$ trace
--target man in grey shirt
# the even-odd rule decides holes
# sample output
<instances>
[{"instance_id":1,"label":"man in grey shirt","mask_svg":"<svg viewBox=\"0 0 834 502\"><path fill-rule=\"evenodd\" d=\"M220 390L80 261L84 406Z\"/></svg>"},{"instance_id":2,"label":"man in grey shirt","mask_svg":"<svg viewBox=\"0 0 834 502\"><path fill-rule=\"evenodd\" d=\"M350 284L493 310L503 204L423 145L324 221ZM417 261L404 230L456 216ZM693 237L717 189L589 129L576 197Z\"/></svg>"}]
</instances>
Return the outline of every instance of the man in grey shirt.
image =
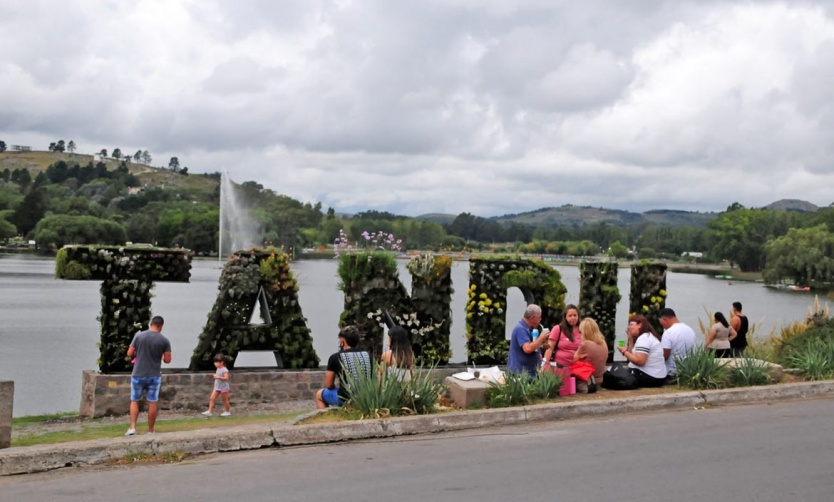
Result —
<instances>
[{"instance_id":1,"label":"man in grey shirt","mask_svg":"<svg viewBox=\"0 0 834 502\"><path fill-rule=\"evenodd\" d=\"M144 391L148 404L148 433L153 434L158 411L157 403L159 391L161 384L161 365L163 361L168 365L171 361L171 345L169 340L161 333L164 322L163 318L159 316L154 316L151 321L149 330L136 334L131 343L127 352L129 358L135 357L135 362L132 373L131 384L130 427L125 435L130 436L136 434L136 427L139 411L139 402Z\"/></svg>"}]
</instances>

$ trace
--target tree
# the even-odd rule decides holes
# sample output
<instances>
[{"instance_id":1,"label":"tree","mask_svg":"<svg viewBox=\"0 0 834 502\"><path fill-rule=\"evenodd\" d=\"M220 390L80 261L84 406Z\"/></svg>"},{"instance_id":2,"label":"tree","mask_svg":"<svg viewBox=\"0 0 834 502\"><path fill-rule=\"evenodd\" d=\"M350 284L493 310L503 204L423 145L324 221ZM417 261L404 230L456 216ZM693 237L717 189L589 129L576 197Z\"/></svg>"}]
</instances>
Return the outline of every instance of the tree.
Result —
<instances>
[{"instance_id":1,"label":"tree","mask_svg":"<svg viewBox=\"0 0 834 502\"><path fill-rule=\"evenodd\" d=\"M152 160L151 156L147 150L144 150L141 155L142 160L146 165L150 164Z\"/></svg>"},{"instance_id":2,"label":"tree","mask_svg":"<svg viewBox=\"0 0 834 502\"><path fill-rule=\"evenodd\" d=\"M761 271L765 265L766 257L765 244L769 240L786 234L796 216L788 212L763 209L754 209L738 208L720 214L716 219L709 222L707 226L707 236L711 244L710 253L715 259L727 259L731 265L736 262L742 271Z\"/></svg>"},{"instance_id":3,"label":"tree","mask_svg":"<svg viewBox=\"0 0 834 502\"><path fill-rule=\"evenodd\" d=\"M51 142L48 147L48 151L53 152L51 151L55 151L56 145L56 143L55 142Z\"/></svg>"},{"instance_id":4,"label":"tree","mask_svg":"<svg viewBox=\"0 0 834 502\"><path fill-rule=\"evenodd\" d=\"M72 154L75 152L76 148L76 146L73 140L70 140L67 146L67 150Z\"/></svg>"},{"instance_id":5,"label":"tree","mask_svg":"<svg viewBox=\"0 0 834 502\"><path fill-rule=\"evenodd\" d=\"M43 216L48 208L49 200L44 186L30 192L24 199L13 215L10 220L21 234L25 235L29 233Z\"/></svg>"},{"instance_id":6,"label":"tree","mask_svg":"<svg viewBox=\"0 0 834 502\"><path fill-rule=\"evenodd\" d=\"M0 152L5 152L7 148L5 141L0 140Z\"/></svg>"},{"instance_id":7,"label":"tree","mask_svg":"<svg viewBox=\"0 0 834 502\"><path fill-rule=\"evenodd\" d=\"M118 160L121 159L122 155L122 153L120 149L119 148L115 148L112 152L112 157Z\"/></svg>"},{"instance_id":8,"label":"tree","mask_svg":"<svg viewBox=\"0 0 834 502\"><path fill-rule=\"evenodd\" d=\"M179 171L179 166L180 166L179 162L178 157L171 157L170 161L168 166L172 171L177 172Z\"/></svg>"},{"instance_id":9,"label":"tree","mask_svg":"<svg viewBox=\"0 0 834 502\"><path fill-rule=\"evenodd\" d=\"M101 157L107 157L107 150L105 149L103 149L99 152Z\"/></svg>"},{"instance_id":10,"label":"tree","mask_svg":"<svg viewBox=\"0 0 834 502\"><path fill-rule=\"evenodd\" d=\"M64 140L59 140L56 144L55 146L55 150L53 151L60 152L64 152L65 150L65 144Z\"/></svg>"},{"instance_id":11,"label":"tree","mask_svg":"<svg viewBox=\"0 0 834 502\"><path fill-rule=\"evenodd\" d=\"M59 248L69 244L100 244L117 245L126 243L126 234L122 226L112 221L87 215L52 215L44 217L37 225L33 234L40 247L50 247Z\"/></svg>"},{"instance_id":12,"label":"tree","mask_svg":"<svg viewBox=\"0 0 834 502\"><path fill-rule=\"evenodd\" d=\"M142 152L141 150L137 150L135 154L133 156L134 161L139 163L142 158Z\"/></svg>"},{"instance_id":13,"label":"tree","mask_svg":"<svg viewBox=\"0 0 834 502\"><path fill-rule=\"evenodd\" d=\"M767 245L767 264L762 275L767 283L776 283L786 279L791 281L795 284L805 286L829 286L834 280L834 234L828 231L826 225L822 224L817 226L808 228L791 228L786 235L772 240Z\"/></svg>"},{"instance_id":14,"label":"tree","mask_svg":"<svg viewBox=\"0 0 834 502\"><path fill-rule=\"evenodd\" d=\"M624 245L618 241L614 241L610 246L608 250L608 254L615 257L620 259L628 257L629 252L628 248Z\"/></svg>"}]
</instances>

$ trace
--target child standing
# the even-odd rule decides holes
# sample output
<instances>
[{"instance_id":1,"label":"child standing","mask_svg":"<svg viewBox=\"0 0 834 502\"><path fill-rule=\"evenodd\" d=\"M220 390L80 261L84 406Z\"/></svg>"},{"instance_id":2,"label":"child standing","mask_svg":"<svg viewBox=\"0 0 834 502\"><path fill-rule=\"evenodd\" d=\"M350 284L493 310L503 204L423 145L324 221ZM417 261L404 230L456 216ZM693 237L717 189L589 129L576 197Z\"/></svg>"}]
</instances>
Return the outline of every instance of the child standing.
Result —
<instances>
[{"instance_id":1,"label":"child standing","mask_svg":"<svg viewBox=\"0 0 834 502\"><path fill-rule=\"evenodd\" d=\"M220 353L215 355L213 359L214 364L217 369L214 375L214 387L210 397L209 406L208 410L201 414L208 417L213 416L213 410L217 396L220 395L223 401L225 410L220 416L227 417L231 415L230 410L229 394L230 390L230 376L228 368L226 368L226 364L231 358Z\"/></svg>"}]
</instances>

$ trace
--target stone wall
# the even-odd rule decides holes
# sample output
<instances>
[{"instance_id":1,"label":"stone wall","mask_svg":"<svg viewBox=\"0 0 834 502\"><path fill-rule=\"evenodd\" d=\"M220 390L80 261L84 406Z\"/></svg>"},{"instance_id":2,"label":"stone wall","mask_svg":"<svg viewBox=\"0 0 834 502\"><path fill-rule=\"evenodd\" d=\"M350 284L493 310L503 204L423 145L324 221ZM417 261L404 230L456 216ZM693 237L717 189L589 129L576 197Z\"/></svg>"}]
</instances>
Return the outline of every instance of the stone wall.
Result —
<instances>
[{"instance_id":1,"label":"stone wall","mask_svg":"<svg viewBox=\"0 0 834 502\"><path fill-rule=\"evenodd\" d=\"M0 381L0 449L11 447L11 436L13 411L14 381Z\"/></svg>"},{"instance_id":2,"label":"stone wall","mask_svg":"<svg viewBox=\"0 0 834 502\"><path fill-rule=\"evenodd\" d=\"M232 406L247 406L284 401L313 400L317 391L323 386L325 370L308 370L240 369L232 372L232 391L230 395ZM83 417L99 417L109 415L125 415L129 413L130 395L130 374L101 374L92 370L84 370L82 376L82 393L79 413ZM213 372L189 372L185 370L163 370L162 384L158 404L160 410L175 410L204 411L207 407L210 394L213 388ZM435 369L436 376L441 380L450 374L461 371L462 367L444 367Z\"/></svg>"}]
</instances>

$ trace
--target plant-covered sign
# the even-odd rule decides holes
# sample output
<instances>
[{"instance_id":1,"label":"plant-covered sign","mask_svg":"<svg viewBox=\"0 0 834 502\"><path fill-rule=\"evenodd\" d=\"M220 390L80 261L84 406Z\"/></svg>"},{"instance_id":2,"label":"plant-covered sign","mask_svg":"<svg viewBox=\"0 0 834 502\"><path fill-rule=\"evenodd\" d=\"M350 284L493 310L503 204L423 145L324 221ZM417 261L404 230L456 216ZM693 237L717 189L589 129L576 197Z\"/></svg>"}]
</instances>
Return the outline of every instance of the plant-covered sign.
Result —
<instances>
[{"instance_id":1,"label":"plant-covered sign","mask_svg":"<svg viewBox=\"0 0 834 502\"><path fill-rule=\"evenodd\" d=\"M105 246L86 246L75 245L62 248L56 256L56 277L61 279L80 280L100 280L102 309L99 318L101 329L99 368L102 373L124 372L131 371L132 367L126 354L129 345L135 333L147 329L151 314L151 303L152 291L155 281L174 282L188 282L190 277L191 253L188 249L171 249Z\"/></svg>"},{"instance_id":2,"label":"plant-covered sign","mask_svg":"<svg viewBox=\"0 0 834 502\"><path fill-rule=\"evenodd\" d=\"M311 335L298 301L298 285L290 268L290 256L277 249L255 249L246 251L239 251L231 255L221 274L217 298L191 358L190 370L214 370L213 356L220 351L234 359L240 350L272 350L280 367L293 369L318 367L319 359L313 348Z\"/></svg>"},{"instance_id":3,"label":"plant-covered sign","mask_svg":"<svg viewBox=\"0 0 834 502\"><path fill-rule=\"evenodd\" d=\"M542 309L542 324L549 326L557 323L563 309L566 289L562 283L560 273L549 265L537 261L501 257L497 258L470 258L470 282L466 312L466 329L468 361L477 364L507 364L509 346L505 336L506 324L505 308L508 289L514 287L519 288L528 304L537 303Z\"/></svg>"},{"instance_id":4,"label":"plant-covered sign","mask_svg":"<svg viewBox=\"0 0 834 502\"><path fill-rule=\"evenodd\" d=\"M631 282L629 310L630 314L637 314L645 316L656 330L658 334L662 334L663 329L659 322L658 312L665 307L666 297L666 275L667 265L662 262L654 262L646 260L633 264L631 268Z\"/></svg>"},{"instance_id":5,"label":"plant-covered sign","mask_svg":"<svg viewBox=\"0 0 834 502\"><path fill-rule=\"evenodd\" d=\"M598 323L599 327L605 338L609 352L609 361L613 361L613 349L616 336L615 327L617 304L621 298L617 283L618 267L617 262L591 262L583 261L580 266L580 295L579 308L583 317L591 317Z\"/></svg>"}]
</instances>

